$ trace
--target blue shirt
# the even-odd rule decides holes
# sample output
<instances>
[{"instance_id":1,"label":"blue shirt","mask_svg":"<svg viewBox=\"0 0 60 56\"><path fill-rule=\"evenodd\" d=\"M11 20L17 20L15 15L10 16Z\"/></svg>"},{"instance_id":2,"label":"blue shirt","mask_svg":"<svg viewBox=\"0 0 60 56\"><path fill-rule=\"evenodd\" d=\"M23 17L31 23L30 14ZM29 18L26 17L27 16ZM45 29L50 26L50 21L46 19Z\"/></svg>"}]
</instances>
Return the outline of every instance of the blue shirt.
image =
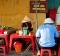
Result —
<instances>
[{"instance_id":1,"label":"blue shirt","mask_svg":"<svg viewBox=\"0 0 60 56\"><path fill-rule=\"evenodd\" d=\"M56 44L55 41L54 37L58 37L58 31L57 31L55 26L49 24L45 24L45 25L40 26L37 31L36 33L36 37L40 37L39 42L39 44L43 47L52 47Z\"/></svg>"}]
</instances>

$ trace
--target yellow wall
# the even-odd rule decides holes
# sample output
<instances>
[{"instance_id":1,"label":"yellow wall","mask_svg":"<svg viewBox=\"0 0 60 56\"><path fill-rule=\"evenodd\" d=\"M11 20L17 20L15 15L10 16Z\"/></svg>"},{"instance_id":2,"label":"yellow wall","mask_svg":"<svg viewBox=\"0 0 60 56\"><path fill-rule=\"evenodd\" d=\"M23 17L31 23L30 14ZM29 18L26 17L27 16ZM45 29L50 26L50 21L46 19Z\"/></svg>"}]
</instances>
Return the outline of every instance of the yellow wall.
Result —
<instances>
[{"instance_id":1,"label":"yellow wall","mask_svg":"<svg viewBox=\"0 0 60 56\"><path fill-rule=\"evenodd\" d=\"M36 14L34 13L30 13L29 7L30 9L30 3L29 5L30 1L31 0L0 0L0 19L1 17L0 21L0 25L12 27L16 28L20 28L21 22L26 15L31 17L35 20L32 22L36 22ZM38 27L41 25L46 17L46 14L44 13L38 13ZM34 32L37 30L35 29L36 27L36 23L33 23L34 28ZM2 18L2 22L1 24L1 20Z\"/></svg>"}]
</instances>

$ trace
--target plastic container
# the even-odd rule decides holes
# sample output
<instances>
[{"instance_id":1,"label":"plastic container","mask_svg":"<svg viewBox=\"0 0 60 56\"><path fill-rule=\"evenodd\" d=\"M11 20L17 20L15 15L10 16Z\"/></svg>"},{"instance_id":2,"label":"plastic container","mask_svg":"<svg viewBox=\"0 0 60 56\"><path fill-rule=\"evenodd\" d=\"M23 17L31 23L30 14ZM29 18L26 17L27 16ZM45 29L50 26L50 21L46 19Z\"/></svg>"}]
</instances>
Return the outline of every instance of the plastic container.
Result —
<instances>
[{"instance_id":1,"label":"plastic container","mask_svg":"<svg viewBox=\"0 0 60 56\"><path fill-rule=\"evenodd\" d=\"M27 31L26 27L23 27L23 34L26 35L27 35L28 31Z\"/></svg>"},{"instance_id":2,"label":"plastic container","mask_svg":"<svg viewBox=\"0 0 60 56\"><path fill-rule=\"evenodd\" d=\"M22 51L22 43L18 42L15 42L14 45L15 50L17 53Z\"/></svg>"}]
</instances>

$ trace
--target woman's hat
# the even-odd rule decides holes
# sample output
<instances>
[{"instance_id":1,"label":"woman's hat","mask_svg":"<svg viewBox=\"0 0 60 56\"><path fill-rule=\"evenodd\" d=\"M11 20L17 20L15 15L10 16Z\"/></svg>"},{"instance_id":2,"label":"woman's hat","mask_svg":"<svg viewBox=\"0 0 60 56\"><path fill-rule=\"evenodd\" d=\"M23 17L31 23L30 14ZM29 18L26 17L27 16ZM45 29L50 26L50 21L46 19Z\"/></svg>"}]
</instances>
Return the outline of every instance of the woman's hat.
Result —
<instances>
[{"instance_id":1,"label":"woman's hat","mask_svg":"<svg viewBox=\"0 0 60 56\"><path fill-rule=\"evenodd\" d=\"M54 21L50 18L46 18L44 22L45 23L54 23Z\"/></svg>"},{"instance_id":2,"label":"woman's hat","mask_svg":"<svg viewBox=\"0 0 60 56\"><path fill-rule=\"evenodd\" d=\"M32 21L34 19L30 18L32 17L26 16L25 17L22 22L22 23Z\"/></svg>"}]
</instances>

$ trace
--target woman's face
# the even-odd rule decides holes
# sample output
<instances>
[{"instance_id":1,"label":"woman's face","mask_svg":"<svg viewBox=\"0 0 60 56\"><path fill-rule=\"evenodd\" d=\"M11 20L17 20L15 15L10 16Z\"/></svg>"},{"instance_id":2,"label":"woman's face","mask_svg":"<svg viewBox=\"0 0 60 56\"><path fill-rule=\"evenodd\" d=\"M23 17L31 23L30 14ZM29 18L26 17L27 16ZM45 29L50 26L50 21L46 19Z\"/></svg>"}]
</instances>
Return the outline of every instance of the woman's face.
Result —
<instances>
[{"instance_id":1,"label":"woman's face","mask_svg":"<svg viewBox=\"0 0 60 56\"><path fill-rule=\"evenodd\" d=\"M27 22L30 23L31 23L31 21Z\"/></svg>"},{"instance_id":2,"label":"woman's face","mask_svg":"<svg viewBox=\"0 0 60 56\"><path fill-rule=\"evenodd\" d=\"M26 27L28 25L26 21L25 23L22 24L23 27Z\"/></svg>"}]
</instances>

